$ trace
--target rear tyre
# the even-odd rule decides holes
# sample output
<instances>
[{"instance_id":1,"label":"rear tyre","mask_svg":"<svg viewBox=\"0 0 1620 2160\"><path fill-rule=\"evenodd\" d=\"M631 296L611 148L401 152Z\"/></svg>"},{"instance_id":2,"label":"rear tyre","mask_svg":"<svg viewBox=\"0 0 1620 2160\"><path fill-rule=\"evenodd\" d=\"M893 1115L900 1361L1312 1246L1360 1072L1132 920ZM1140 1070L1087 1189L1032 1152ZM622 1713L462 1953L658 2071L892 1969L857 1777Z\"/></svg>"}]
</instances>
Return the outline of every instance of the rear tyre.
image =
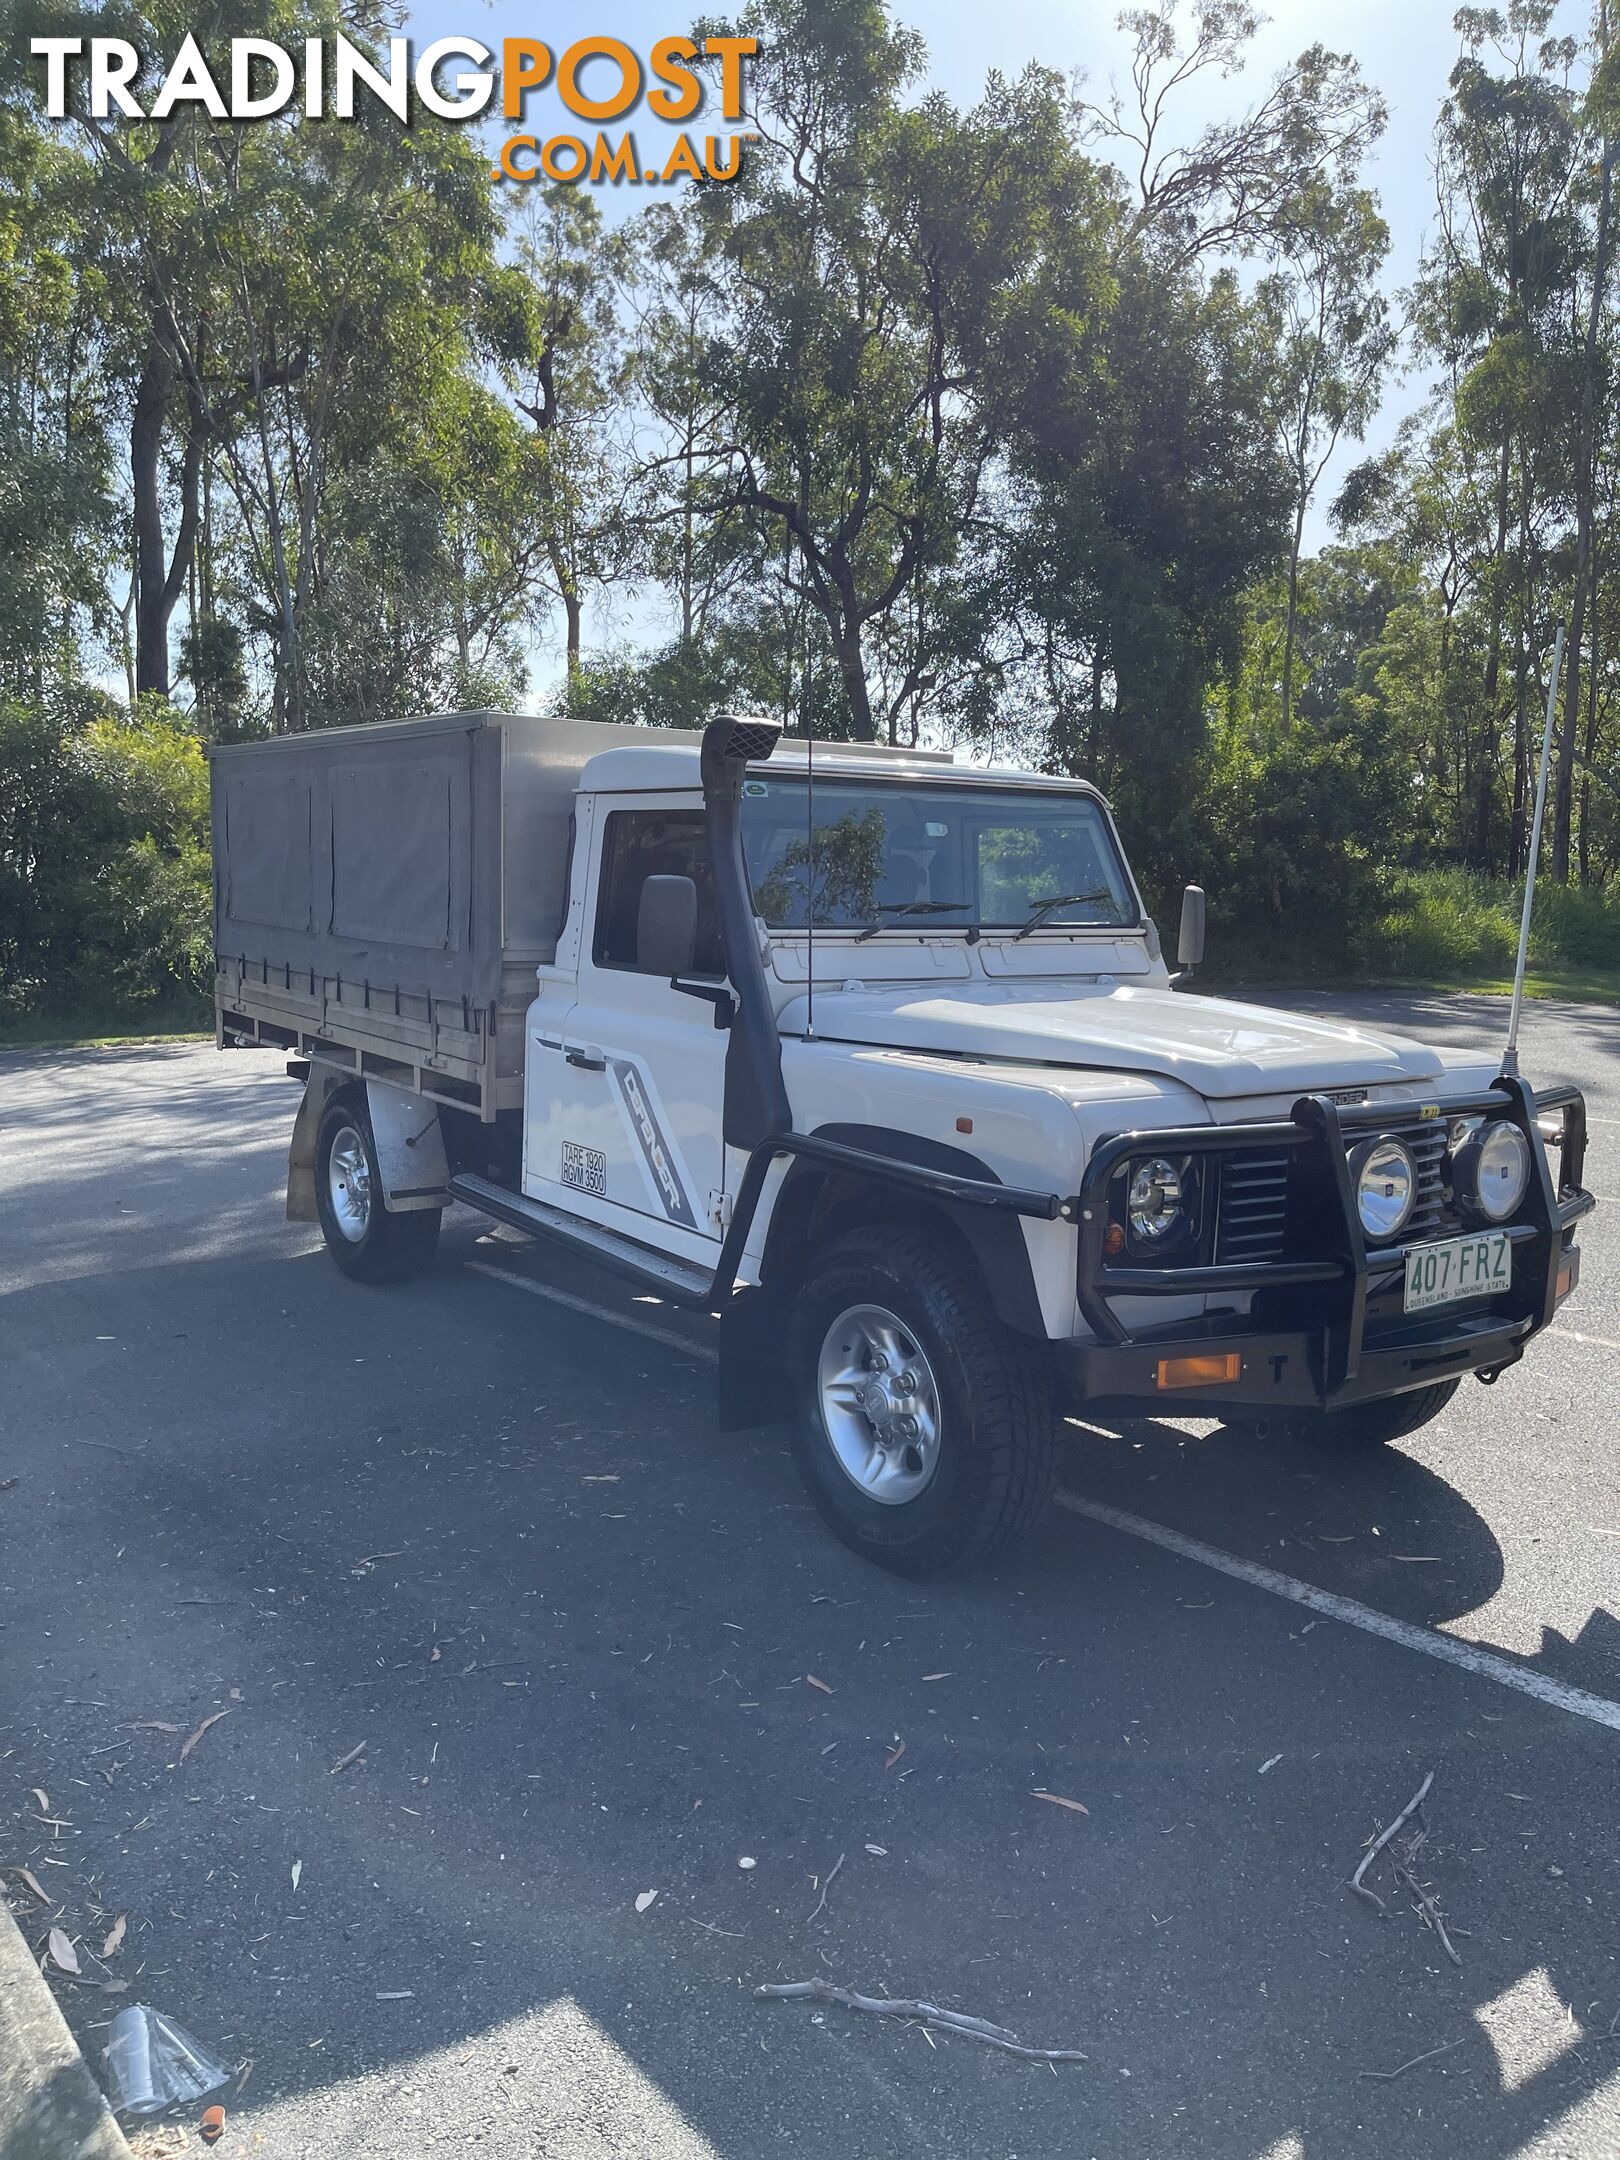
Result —
<instances>
[{"instance_id":1,"label":"rear tyre","mask_svg":"<svg viewBox=\"0 0 1620 2160\"><path fill-rule=\"evenodd\" d=\"M1352 1406L1342 1410L1311 1413L1269 1421L1255 1421L1251 1428L1263 1438L1275 1437L1333 1447L1371 1448L1396 1442L1429 1423L1441 1413L1456 1394L1460 1381L1455 1377L1401 1394Z\"/></svg>"},{"instance_id":2,"label":"rear tyre","mask_svg":"<svg viewBox=\"0 0 1620 2160\"><path fill-rule=\"evenodd\" d=\"M317 1212L328 1249L341 1269L355 1280L376 1285L402 1281L422 1271L434 1258L442 1214L437 1209L395 1213L386 1208L369 1117L363 1097L344 1091L335 1096L324 1112L318 1134L315 1168Z\"/></svg>"},{"instance_id":3,"label":"rear tyre","mask_svg":"<svg viewBox=\"0 0 1620 2160\"><path fill-rule=\"evenodd\" d=\"M1057 1448L1047 1366L1039 1345L1026 1344L1003 1328L948 1253L926 1235L877 1226L848 1234L817 1258L796 1299L789 1330L788 1365L793 1398L792 1444L796 1462L824 1521L851 1550L896 1574L923 1578L977 1561L1021 1538L1041 1516L1056 1476Z\"/></svg>"}]
</instances>

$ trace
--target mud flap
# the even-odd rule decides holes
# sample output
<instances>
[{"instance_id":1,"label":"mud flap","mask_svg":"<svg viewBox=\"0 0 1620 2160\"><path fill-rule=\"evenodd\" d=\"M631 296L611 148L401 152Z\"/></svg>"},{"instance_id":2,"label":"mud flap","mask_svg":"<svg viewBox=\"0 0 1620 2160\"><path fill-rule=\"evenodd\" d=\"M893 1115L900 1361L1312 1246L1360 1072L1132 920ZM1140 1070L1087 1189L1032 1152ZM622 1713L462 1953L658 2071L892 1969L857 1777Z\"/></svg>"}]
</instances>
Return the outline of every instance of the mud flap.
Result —
<instances>
[{"instance_id":1,"label":"mud flap","mask_svg":"<svg viewBox=\"0 0 1620 2160\"><path fill-rule=\"evenodd\" d=\"M791 1413L790 1390L782 1358L782 1331L787 1316L780 1300L763 1288L749 1288L734 1292L720 1312L717 1386L717 1414L720 1431L733 1432L784 1421Z\"/></svg>"},{"instance_id":2,"label":"mud flap","mask_svg":"<svg viewBox=\"0 0 1620 2160\"><path fill-rule=\"evenodd\" d=\"M366 1082L368 1109L385 1204L391 1213L443 1209L450 1202L449 1171L438 1109L418 1096L371 1079Z\"/></svg>"},{"instance_id":3,"label":"mud flap","mask_svg":"<svg viewBox=\"0 0 1620 2160\"><path fill-rule=\"evenodd\" d=\"M304 1091L295 1121L289 1149L286 1206L286 1219L297 1223L318 1221L315 1181L315 1160L319 1125L330 1092L341 1076L331 1069L313 1066L306 1077Z\"/></svg>"}]
</instances>

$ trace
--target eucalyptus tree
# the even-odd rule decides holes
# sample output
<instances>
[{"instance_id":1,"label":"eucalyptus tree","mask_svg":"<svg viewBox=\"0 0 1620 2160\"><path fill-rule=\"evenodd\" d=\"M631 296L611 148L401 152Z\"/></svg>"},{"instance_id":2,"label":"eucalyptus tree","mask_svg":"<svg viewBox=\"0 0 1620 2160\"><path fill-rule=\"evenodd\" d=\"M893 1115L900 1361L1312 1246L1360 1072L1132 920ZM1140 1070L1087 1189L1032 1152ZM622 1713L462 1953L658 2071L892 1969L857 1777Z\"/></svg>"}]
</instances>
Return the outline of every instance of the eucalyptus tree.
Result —
<instances>
[{"instance_id":1,"label":"eucalyptus tree","mask_svg":"<svg viewBox=\"0 0 1620 2160\"><path fill-rule=\"evenodd\" d=\"M1468 860L1482 869L1494 865L1504 764L1511 769L1511 814L1506 859L1516 867L1523 852L1533 732L1534 681L1551 644L1555 597L1547 588L1567 506L1574 497L1579 386L1574 361L1579 290L1589 270L1590 240L1579 202L1579 103L1569 78L1576 54L1569 41L1550 39L1551 0L1515 0L1508 10L1465 9L1456 17L1462 48L1436 128L1437 223L1414 293L1414 329L1438 370L1442 428L1458 501L1470 592L1460 625L1478 670L1456 683L1470 715L1460 750L1462 784L1470 806L1457 838Z\"/></svg>"},{"instance_id":2,"label":"eucalyptus tree","mask_svg":"<svg viewBox=\"0 0 1620 2160\"><path fill-rule=\"evenodd\" d=\"M955 603L1010 428L1005 352L1057 342L1083 367L1091 318L1106 303L1099 233L1109 207L1095 171L1074 147L1062 83L1036 69L1011 82L992 76L981 104L964 114L937 93L907 103L921 48L875 0L775 0L740 26L760 38L747 120L758 136L737 183L701 193L722 310L702 367L711 407L698 480L713 514L745 513L767 537L767 558L782 561L789 591L825 628L855 737L890 736L948 691L961 659Z\"/></svg>"},{"instance_id":3,"label":"eucalyptus tree","mask_svg":"<svg viewBox=\"0 0 1620 2160\"><path fill-rule=\"evenodd\" d=\"M1273 359L1268 398L1278 443L1291 477L1293 503L1287 562L1287 602L1283 629L1281 723L1285 731L1293 722L1298 582L1305 520L1323 475L1344 439L1359 440L1373 414L1399 336L1378 280L1388 251L1388 231L1371 195L1359 188L1338 191L1321 181L1311 183L1294 201L1276 239L1285 266L1263 280L1256 299L1272 339Z\"/></svg>"},{"instance_id":4,"label":"eucalyptus tree","mask_svg":"<svg viewBox=\"0 0 1620 2160\"><path fill-rule=\"evenodd\" d=\"M647 480L634 455L632 400L634 357L622 301L633 263L625 236L607 232L595 201L576 187L551 185L531 195L517 214L515 258L528 290L514 334L503 353L517 408L533 426L537 445L536 484L523 525L548 573L550 594L563 609L565 663L570 681L580 671L585 600L638 577L644 556L641 505Z\"/></svg>"},{"instance_id":5,"label":"eucalyptus tree","mask_svg":"<svg viewBox=\"0 0 1620 2160\"><path fill-rule=\"evenodd\" d=\"M1171 262L1269 251L1297 214L1299 200L1322 189L1341 190L1355 183L1365 157L1385 126L1387 109L1350 57L1313 44L1274 77L1259 100L1233 117L1207 123L1187 140L1179 123L1189 86L1202 77L1232 78L1247 66L1247 50L1265 18L1246 0L1158 0L1158 5L1125 11L1117 22L1131 42L1127 89L1113 83L1104 101L1082 102L1090 142L1119 166L1132 206L1130 235L1150 238Z\"/></svg>"}]
</instances>

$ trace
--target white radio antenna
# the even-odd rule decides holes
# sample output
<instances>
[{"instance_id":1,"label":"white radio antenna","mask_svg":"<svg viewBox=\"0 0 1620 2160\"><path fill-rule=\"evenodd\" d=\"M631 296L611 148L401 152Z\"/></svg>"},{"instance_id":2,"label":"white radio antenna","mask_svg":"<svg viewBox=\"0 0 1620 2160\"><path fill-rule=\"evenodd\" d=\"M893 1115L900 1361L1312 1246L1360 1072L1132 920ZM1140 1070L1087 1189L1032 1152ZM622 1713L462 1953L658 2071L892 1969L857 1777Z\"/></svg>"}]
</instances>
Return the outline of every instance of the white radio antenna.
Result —
<instances>
[{"instance_id":1,"label":"white radio antenna","mask_svg":"<svg viewBox=\"0 0 1620 2160\"><path fill-rule=\"evenodd\" d=\"M1556 635L1541 747L1507 1040L1501 1069L1504 1076L1518 1077L1517 1045L1548 776L1551 740L1560 681L1566 627L1560 622Z\"/></svg>"}]
</instances>

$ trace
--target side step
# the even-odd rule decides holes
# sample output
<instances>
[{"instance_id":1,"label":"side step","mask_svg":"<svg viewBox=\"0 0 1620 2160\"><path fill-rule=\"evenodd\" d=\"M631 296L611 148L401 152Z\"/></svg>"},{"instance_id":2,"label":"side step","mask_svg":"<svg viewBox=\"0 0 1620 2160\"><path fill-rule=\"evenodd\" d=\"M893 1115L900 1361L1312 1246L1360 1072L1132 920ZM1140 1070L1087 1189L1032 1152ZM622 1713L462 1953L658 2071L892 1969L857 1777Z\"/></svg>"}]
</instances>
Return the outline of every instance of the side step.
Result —
<instances>
[{"instance_id":1,"label":"side step","mask_svg":"<svg viewBox=\"0 0 1620 2160\"><path fill-rule=\"evenodd\" d=\"M524 1233L557 1242L679 1304L708 1309L714 1281L713 1273L652 1250L616 1232L520 1194L474 1173L458 1173L449 1180L453 1197Z\"/></svg>"}]
</instances>

